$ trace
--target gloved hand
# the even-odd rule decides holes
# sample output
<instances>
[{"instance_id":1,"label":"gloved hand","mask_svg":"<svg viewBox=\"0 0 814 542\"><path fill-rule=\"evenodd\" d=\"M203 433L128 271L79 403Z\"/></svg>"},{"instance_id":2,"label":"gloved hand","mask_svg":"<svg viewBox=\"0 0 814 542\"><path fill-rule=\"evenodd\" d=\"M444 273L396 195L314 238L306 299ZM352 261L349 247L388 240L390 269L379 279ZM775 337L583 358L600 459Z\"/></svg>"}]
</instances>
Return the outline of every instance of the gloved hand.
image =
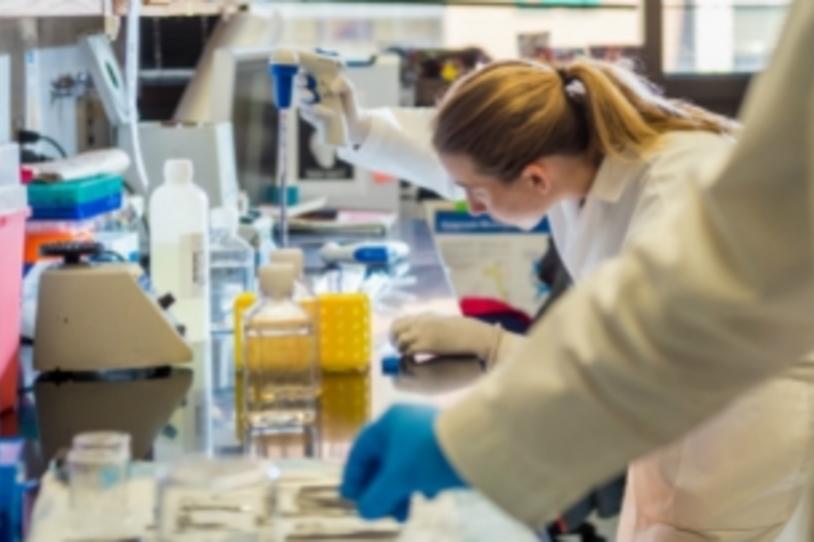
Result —
<instances>
[{"instance_id":1,"label":"gloved hand","mask_svg":"<svg viewBox=\"0 0 814 542\"><path fill-rule=\"evenodd\" d=\"M298 104L301 116L310 124L316 128L322 143L326 145L325 136L327 123L338 116L343 118L346 125L350 145L357 146L362 144L370 131L370 119L358 106L353 86L348 79L340 75L331 82L329 87L332 94L339 96L341 106L337 109L333 109L317 99L316 95L310 87L307 73L299 73L296 79L297 91L299 98Z\"/></svg>"},{"instance_id":2,"label":"gloved hand","mask_svg":"<svg viewBox=\"0 0 814 542\"><path fill-rule=\"evenodd\" d=\"M472 318L452 316L443 316L427 313L418 315L402 317L393 322L390 332L391 340L403 355L430 354L473 354L483 360L491 367L499 360L509 356L519 342L523 341L525 337L505 331L498 325L490 325Z\"/></svg>"},{"instance_id":3,"label":"gloved hand","mask_svg":"<svg viewBox=\"0 0 814 542\"><path fill-rule=\"evenodd\" d=\"M438 444L434 430L434 423L438 413L433 407L411 405L394 405L382 417L364 428L354 444L344 471L340 493L344 498L356 502L360 515L367 519L378 519L389 515L403 522L408 516L411 495L417 491L430 498L447 489L466 487L465 483L450 464Z\"/></svg>"}]
</instances>

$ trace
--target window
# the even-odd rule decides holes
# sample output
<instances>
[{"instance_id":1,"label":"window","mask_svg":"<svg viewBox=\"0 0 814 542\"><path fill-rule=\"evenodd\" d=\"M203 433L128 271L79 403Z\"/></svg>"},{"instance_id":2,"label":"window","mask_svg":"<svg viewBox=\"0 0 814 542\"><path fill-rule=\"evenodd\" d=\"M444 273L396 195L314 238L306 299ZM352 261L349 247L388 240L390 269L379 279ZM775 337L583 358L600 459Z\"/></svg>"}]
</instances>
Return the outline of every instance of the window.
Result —
<instances>
[{"instance_id":1,"label":"window","mask_svg":"<svg viewBox=\"0 0 814 542\"><path fill-rule=\"evenodd\" d=\"M751 73L761 70L765 65L774 47L791 0L663 0L663 69L666 74L696 74Z\"/></svg>"},{"instance_id":2,"label":"window","mask_svg":"<svg viewBox=\"0 0 814 542\"><path fill-rule=\"evenodd\" d=\"M281 13L285 21L283 42L336 48L343 51L353 50L370 51L395 46L410 48L457 48L478 45L494 58L518 57L520 40L534 37L547 46L555 48L625 47L638 47L643 43L641 0L460 0L409 2L367 2L358 4L338 2L313 3L290 1L284 2L261 2L255 5L258 9L274 9Z\"/></svg>"}]
</instances>

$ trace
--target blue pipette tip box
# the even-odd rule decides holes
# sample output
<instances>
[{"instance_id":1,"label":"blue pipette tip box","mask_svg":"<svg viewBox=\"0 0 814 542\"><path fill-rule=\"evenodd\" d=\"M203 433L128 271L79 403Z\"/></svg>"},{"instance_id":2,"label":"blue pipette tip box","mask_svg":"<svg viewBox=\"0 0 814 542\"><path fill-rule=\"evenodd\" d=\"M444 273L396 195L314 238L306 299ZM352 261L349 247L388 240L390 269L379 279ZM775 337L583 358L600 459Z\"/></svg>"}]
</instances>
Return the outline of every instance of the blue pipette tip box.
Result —
<instances>
[{"instance_id":1,"label":"blue pipette tip box","mask_svg":"<svg viewBox=\"0 0 814 542\"><path fill-rule=\"evenodd\" d=\"M382 373L386 375L398 375L401 369L401 356L395 355L389 356L384 356L381 360Z\"/></svg>"}]
</instances>

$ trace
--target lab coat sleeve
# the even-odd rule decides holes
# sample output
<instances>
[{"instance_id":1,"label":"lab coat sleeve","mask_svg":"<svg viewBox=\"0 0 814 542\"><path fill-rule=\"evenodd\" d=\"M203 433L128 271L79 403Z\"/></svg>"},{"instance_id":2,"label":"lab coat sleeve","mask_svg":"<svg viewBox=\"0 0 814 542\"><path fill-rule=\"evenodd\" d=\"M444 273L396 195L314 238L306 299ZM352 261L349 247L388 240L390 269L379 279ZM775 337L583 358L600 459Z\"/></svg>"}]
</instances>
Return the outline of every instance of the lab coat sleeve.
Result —
<instances>
[{"instance_id":1,"label":"lab coat sleeve","mask_svg":"<svg viewBox=\"0 0 814 542\"><path fill-rule=\"evenodd\" d=\"M501 335L498 347L496 358L489 366L490 370L494 366L502 362L513 359L522 349L528 339L526 336L507 331L504 331Z\"/></svg>"},{"instance_id":2,"label":"lab coat sleeve","mask_svg":"<svg viewBox=\"0 0 814 542\"><path fill-rule=\"evenodd\" d=\"M356 148L339 148L338 153L340 158L358 166L374 171L389 174L430 190L447 199L465 199L465 194L453 181L442 166L436 153L431 144L433 108L386 108L369 110L365 112L370 121L370 130L363 143Z\"/></svg>"},{"instance_id":3,"label":"lab coat sleeve","mask_svg":"<svg viewBox=\"0 0 814 542\"><path fill-rule=\"evenodd\" d=\"M814 61L814 1L796 0L771 65L750 90L743 116L745 126L733 154L709 182L697 182L693 194L628 249L563 298L531 333L523 351L485 377L472 392L438 417L436 431L442 448L459 475L514 516L538 528L589 487L608 478L638 456L675 439L755 385L781 371L814 347L814 163Z\"/></svg>"}]
</instances>

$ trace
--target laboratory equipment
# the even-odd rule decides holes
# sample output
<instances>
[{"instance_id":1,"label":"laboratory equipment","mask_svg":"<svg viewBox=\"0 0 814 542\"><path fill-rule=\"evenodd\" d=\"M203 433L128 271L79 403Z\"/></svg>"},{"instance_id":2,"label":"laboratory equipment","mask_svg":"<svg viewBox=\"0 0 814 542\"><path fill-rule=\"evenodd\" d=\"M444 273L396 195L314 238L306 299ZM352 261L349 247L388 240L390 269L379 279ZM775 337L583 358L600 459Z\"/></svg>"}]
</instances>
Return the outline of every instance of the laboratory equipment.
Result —
<instances>
[{"instance_id":1,"label":"laboratory equipment","mask_svg":"<svg viewBox=\"0 0 814 542\"><path fill-rule=\"evenodd\" d=\"M334 92L333 88L344 69L344 61L337 55L325 52L313 52L280 48L273 52L271 62L271 72L274 79L274 100L279 110L290 107L293 81L291 77L295 76L300 66L304 70L308 81L308 89L313 93L313 99L327 111L332 112L342 109L341 97ZM325 124L325 134L320 134L329 145L340 146L345 145L348 140L347 128L344 118L340 115L333 115ZM289 67L296 65L297 69L292 72Z\"/></svg>"},{"instance_id":2,"label":"laboratory equipment","mask_svg":"<svg viewBox=\"0 0 814 542\"><path fill-rule=\"evenodd\" d=\"M120 208L122 204L123 180L121 176L105 174L84 178L54 182L34 181L27 186L29 203L32 209L32 220L58 221L73 220L86 220Z\"/></svg>"},{"instance_id":3,"label":"laboratory equipment","mask_svg":"<svg viewBox=\"0 0 814 542\"><path fill-rule=\"evenodd\" d=\"M317 338L317 357L322 370L333 372L364 371L368 367L372 349L372 315L369 295L362 293L323 293L315 295L309 293L304 297L298 298L295 290L292 298L310 318ZM234 311L235 327L241 327L248 317L246 310L257 298L253 293L244 293L236 301ZM244 334L238 334L235 343L235 355L236 367L239 372L242 368L245 350L241 350L241 344L245 339Z\"/></svg>"},{"instance_id":4,"label":"laboratory equipment","mask_svg":"<svg viewBox=\"0 0 814 542\"><path fill-rule=\"evenodd\" d=\"M237 439L245 439L245 408L246 400L244 389L246 378L244 372L244 357L245 353L244 336L244 317L257 301L257 295L253 292L242 292L235 300L233 308L233 320L234 336L233 345L234 349L233 356L235 367L234 379L235 387L234 403L236 420L235 430Z\"/></svg>"},{"instance_id":5,"label":"laboratory equipment","mask_svg":"<svg viewBox=\"0 0 814 542\"><path fill-rule=\"evenodd\" d=\"M143 289L140 283L142 273L138 265L113 263L92 265L82 261L81 256L98 253L101 247L94 244L73 246L56 246L49 254L64 257L63 265L50 268L42 272L38 294L34 356L34 366L39 371L86 371L154 367L190 361L192 352L157 299Z\"/></svg>"},{"instance_id":6,"label":"laboratory equipment","mask_svg":"<svg viewBox=\"0 0 814 542\"><path fill-rule=\"evenodd\" d=\"M410 252L410 246L400 241L384 241L371 241L342 244L331 242L325 244L320 250L320 257L327 263L353 262L370 265L387 265L406 258Z\"/></svg>"},{"instance_id":7,"label":"laboratory equipment","mask_svg":"<svg viewBox=\"0 0 814 542\"><path fill-rule=\"evenodd\" d=\"M42 248L49 244L68 242L86 242L93 241L95 232L95 222L91 220L83 220L77 221L68 220L64 221L28 221L25 226L25 240L24 263L31 266L43 259L41 252Z\"/></svg>"},{"instance_id":8,"label":"laboratory equipment","mask_svg":"<svg viewBox=\"0 0 814 542\"><path fill-rule=\"evenodd\" d=\"M244 316L243 340L245 351L243 362L245 406L243 423L250 441L254 436L269 433L304 432L315 423L320 379L317 352L317 342L313 319L293 300L294 268L288 264L270 264L260 269L261 300Z\"/></svg>"},{"instance_id":9,"label":"laboratory equipment","mask_svg":"<svg viewBox=\"0 0 814 542\"><path fill-rule=\"evenodd\" d=\"M225 459L193 458L174 466L166 477L159 482L158 507L158 524L161 540L223 542L241 540L250 540L258 542L272 542L276 540L276 503L275 482L279 475L278 471L268 463L243 458Z\"/></svg>"},{"instance_id":10,"label":"laboratory equipment","mask_svg":"<svg viewBox=\"0 0 814 542\"><path fill-rule=\"evenodd\" d=\"M288 159L286 147L288 126L293 92L293 80L299 69L297 53L293 51L283 49L275 50L270 61L269 73L272 78L273 98L274 102L277 107L277 146L276 175L277 203L280 211L279 218L280 245L284 248L288 246L288 216L287 211L289 203L297 203L296 198L289 200L287 163Z\"/></svg>"},{"instance_id":11,"label":"laboratory equipment","mask_svg":"<svg viewBox=\"0 0 814 542\"><path fill-rule=\"evenodd\" d=\"M69 451L67 458L69 477L70 501L72 511L76 520L81 523L84 530L99 522L118 522L127 516L127 485L130 456L129 450L92 448L74 448Z\"/></svg>"},{"instance_id":12,"label":"laboratory equipment","mask_svg":"<svg viewBox=\"0 0 814 542\"><path fill-rule=\"evenodd\" d=\"M0 327L0 408L5 409L16 406L19 365L17 359L20 335L24 230L26 219L29 214L25 188L19 184L19 148L15 144L0 145L0 321L4 322Z\"/></svg>"},{"instance_id":13,"label":"laboratory equipment","mask_svg":"<svg viewBox=\"0 0 814 542\"><path fill-rule=\"evenodd\" d=\"M236 297L243 292L254 290L255 261L255 250L238 235L238 217L235 211L224 208L217 208L212 211L210 219L211 230L210 277L211 301L211 321L212 331L216 333L229 333L233 331L233 307Z\"/></svg>"},{"instance_id":14,"label":"laboratory equipment","mask_svg":"<svg viewBox=\"0 0 814 542\"><path fill-rule=\"evenodd\" d=\"M229 115L221 115L222 111L216 106L218 102L212 98L230 84L232 77L224 77L223 67L218 62L218 57L225 51L249 47L272 47L278 42L283 30L283 20L277 12L269 14L252 11L240 11L221 18L208 40L195 69L193 78L187 86L171 120L187 124L226 121L231 120Z\"/></svg>"},{"instance_id":15,"label":"laboratory equipment","mask_svg":"<svg viewBox=\"0 0 814 542\"><path fill-rule=\"evenodd\" d=\"M70 447L75 436L84 432L115 431L129 436L132 458L145 459L153 448L157 437L166 428L172 414L184 400L192 384L192 370L174 367L168 370L164 368L144 369L133 371L117 371L83 372L78 374L49 372L39 376L33 387L38 421L41 456L46 460L52 458L61 449Z\"/></svg>"},{"instance_id":16,"label":"laboratory equipment","mask_svg":"<svg viewBox=\"0 0 814 542\"><path fill-rule=\"evenodd\" d=\"M318 295L317 304L319 319L319 348L320 364L323 370L332 372L365 371L370 363L372 344L372 323L370 299L365 293L327 293Z\"/></svg>"},{"instance_id":17,"label":"laboratory equipment","mask_svg":"<svg viewBox=\"0 0 814 542\"><path fill-rule=\"evenodd\" d=\"M348 143L347 127L343 115L336 114L342 107L341 97L334 89L344 68L344 63L338 56L321 52L312 52L281 48L273 51L270 63L270 71L273 81L273 91L274 101L278 111L277 132L277 187L279 191L281 246L287 246L288 225L286 209L288 204L288 156L287 149L289 116L287 111L291 106L294 77L302 66L308 80L308 87L317 106L328 113L328 118L320 127L326 132L318 134L314 141L305 142L299 141L298 150L302 150L306 145L313 145L315 140L324 141L331 146L342 146ZM335 161L334 148L312 148L316 161L323 170L331 167ZM299 164L301 172L303 164Z\"/></svg>"},{"instance_id":18,"label":"laboratory equipment","mask_svg":"<svg viewBox=\"0 0 814 542\"><path fill-rule=\"evenodd\" d=\"M100 34L83 36L79 41L79 45L87 56L88 64L95 87L100 97L107 117L112 126L127 124L129 118L128 99L119 63L107 37Z\"/></svg>"},{"instance_id":19,"label":"laboratory equipment","mask_svg":"<svg viewBox=\"0 0 814 542\"><path fill-rule=\"evenodd\" d=\"M118 132L119 146L128 153L132 160L130 171L126 178L133 190L147 196L150 183L144 164L142 153L137 104L139 63L139 17L141 2L132 1L129 6L128 11L125 54L126 58L126 75L123 75L115 53L107 36L99 34L84 36L79 40L79 44L86 56L94 84L100 96L109 122Z\"/></svg>"},{"instance_id":20,"label":"laboratory equipment","mask_svg":"<svg viewBox=\"0 0 814 542\"><path fill-rule=\"evenodd\" d=\"M273 81L268 75L268 62L275 49L271 47L223 47L214 53L212 70L218 83L205 96L210 108L208 116L202 117L209 122L232 122L234 127L235 158L237 162L239 185L255 204L273 202L276 191L268 184L270 169L276 162L276 120L278 112L273 100ZM298 192L300 202L326 198L329 205L339 207L373 209L393 212L399 209L399 184L397 180L353 166L336 157L336 148L322 143L310 124L292 114L288 119L286 147L287 151L289 192ZM396 107L399 102L400 59L396 55L382 54L372 57L348 59L345 74L359 90L360 103L366 107Z\"/></svg>"},{"instance_id":21,"label":"laboratory equipment","mask_svg":"<svg viewBox=\"0 0 814 542\"><path fill-rule=\"evenodd\" d=\"M209 235L208 204L206 195L193 181L193 166L190 160L168 160L164 166L164 183L156 189L151 199L149 212L150 230L151 275L153 286L157 292L172 294L177 300L172 312L186 328L186 338L192 342L207 340L210 334Z\"/></svg>"}]
</instances>

